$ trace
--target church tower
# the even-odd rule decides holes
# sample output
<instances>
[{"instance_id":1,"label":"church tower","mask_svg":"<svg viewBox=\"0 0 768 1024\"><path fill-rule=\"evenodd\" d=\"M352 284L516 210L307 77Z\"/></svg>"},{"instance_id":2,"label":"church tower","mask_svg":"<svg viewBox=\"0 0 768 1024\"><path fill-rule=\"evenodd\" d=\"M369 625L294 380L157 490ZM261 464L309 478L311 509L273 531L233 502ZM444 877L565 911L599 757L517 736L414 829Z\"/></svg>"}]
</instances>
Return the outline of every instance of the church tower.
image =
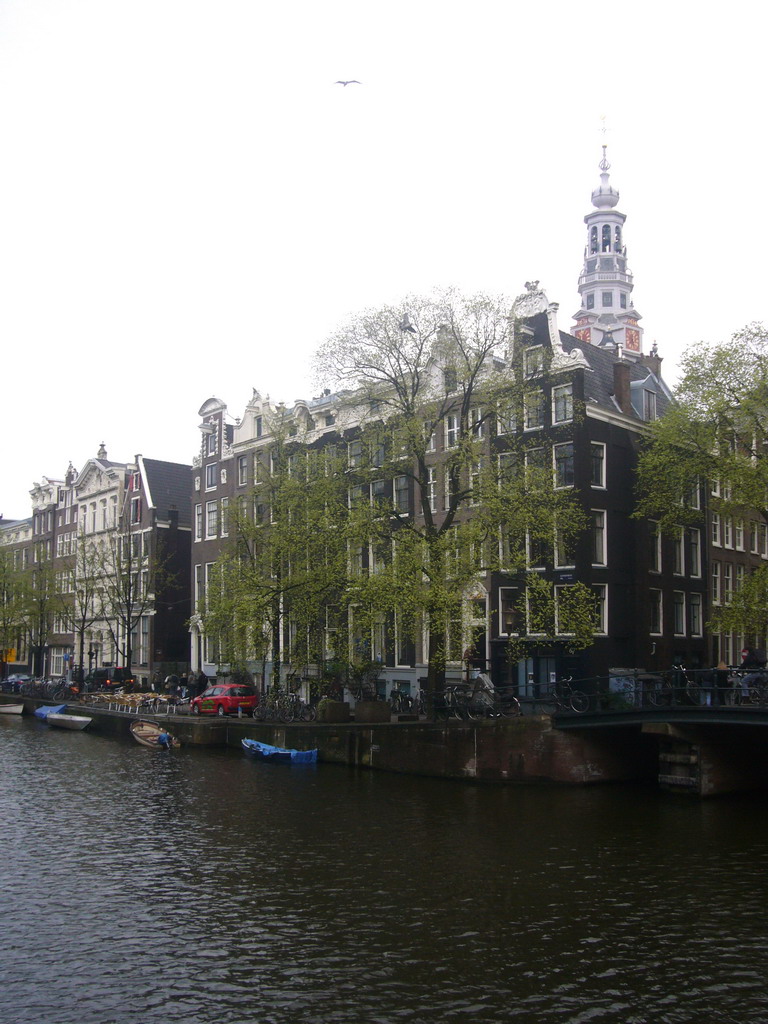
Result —
<instances>
[{"instance_id":1,"label":"church tower","mask_svg":"<svg viewBox=\"0 0 768 1024\"><path fill-rule=\"evenodd\" d=\"M607 147L603 144L603 157L599 165L601 171L600 184L592 193L592 204L595 209L586 215L587 237L583 268L577 285L581 298L581 307L574 316L576 326L573 332L577 338L601 347L620 346L626 356L642 356L642 329L639 325L640 316L634 308L632 300L633 278L628 268L623 233L626 215L618 211L619 193L609 183L610 164L606 156Z\"/></svg>"}]
</instances>

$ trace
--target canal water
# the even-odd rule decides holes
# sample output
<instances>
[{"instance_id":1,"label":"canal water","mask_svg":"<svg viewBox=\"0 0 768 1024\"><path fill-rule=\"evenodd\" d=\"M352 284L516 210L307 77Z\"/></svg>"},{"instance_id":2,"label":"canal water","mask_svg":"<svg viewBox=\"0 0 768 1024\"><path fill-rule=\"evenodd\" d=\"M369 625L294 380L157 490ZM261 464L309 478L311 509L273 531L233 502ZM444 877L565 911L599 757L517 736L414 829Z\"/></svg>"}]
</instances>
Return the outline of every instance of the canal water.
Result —
<instances>
[{"instance_id":1,"label":"canal water","mask_svg":"<svg viewBox=\"0 0 768 1024\"><path fill-rule=\"evenodd\" d=\"M27 718L0 722L0 832L2 919L0 1022L12 1024L369 1024L520 1022L524 1024L678 1024L767 1021L768 800L742 797L700 802L637 788L581 789L485 786L354 770L336 766L288 767L255 763L236 751L155 752L124 741L54 730Z\"/></svg>"}]
</instances>

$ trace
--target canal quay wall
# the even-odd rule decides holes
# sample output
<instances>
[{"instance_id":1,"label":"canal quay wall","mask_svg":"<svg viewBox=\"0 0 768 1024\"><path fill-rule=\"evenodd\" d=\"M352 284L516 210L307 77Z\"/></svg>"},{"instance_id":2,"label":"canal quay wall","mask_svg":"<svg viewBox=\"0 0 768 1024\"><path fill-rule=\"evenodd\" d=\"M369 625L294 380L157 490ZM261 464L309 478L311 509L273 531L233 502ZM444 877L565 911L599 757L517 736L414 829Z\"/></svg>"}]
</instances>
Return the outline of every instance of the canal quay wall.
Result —
<instances>
[{"instance_id":1,"label":"canal quay wall","mask_svg":"<svg viewBox=\"0 0 768 1024\"><path fill-rule=\"evenodd\" d=\"M166 726L186 747L239 748L244 737L276 745L301 749L318 749L319 761L418 775L492 782L586 784L654 779L658 771L656 742L631 727L580 733L557 731L547 715L524 716L512 719L475 722L452 720L437 722L414 721L282 724L256 722L250 718L215 718L172 714L145 716ZM89 731L117 737L128 737L131 723L140 717L133 713L76 705L68 706L69 712L93 718ZM25 698L26 711L30 713L43 702Z\"/></svg>"}]
</instances>

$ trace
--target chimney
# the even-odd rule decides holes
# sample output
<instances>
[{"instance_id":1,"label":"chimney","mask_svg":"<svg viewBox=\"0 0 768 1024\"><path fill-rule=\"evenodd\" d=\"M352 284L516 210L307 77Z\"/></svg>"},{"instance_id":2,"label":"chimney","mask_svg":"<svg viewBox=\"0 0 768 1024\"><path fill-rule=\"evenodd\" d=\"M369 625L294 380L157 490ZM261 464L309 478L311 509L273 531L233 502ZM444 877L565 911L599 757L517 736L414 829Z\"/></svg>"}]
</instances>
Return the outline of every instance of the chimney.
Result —
<instances>
[{"instance_id":1,"label":"chimney","mask_svg":"<svg viewBox=\"0 0 768 1024\"><path fill-rule=\"evenodd\" d=\"M613 363L614 379L614 397L618 405L622 412L628 415L633 415L633 411L630 394L630 363L623 361L617 361Z\"/></svg>"},{"instance_id":2,"label":"chimney","mask_svg":"<svg viewBox=\"0 0 768 1024\"><path fill-rule=\"evenodd\" d=\"M658 346L654 340L650 353L640 357L640 361L643 365L647 366L656 377L660 379L662 358L658 354Z\"/></svg>"}]
</instances>

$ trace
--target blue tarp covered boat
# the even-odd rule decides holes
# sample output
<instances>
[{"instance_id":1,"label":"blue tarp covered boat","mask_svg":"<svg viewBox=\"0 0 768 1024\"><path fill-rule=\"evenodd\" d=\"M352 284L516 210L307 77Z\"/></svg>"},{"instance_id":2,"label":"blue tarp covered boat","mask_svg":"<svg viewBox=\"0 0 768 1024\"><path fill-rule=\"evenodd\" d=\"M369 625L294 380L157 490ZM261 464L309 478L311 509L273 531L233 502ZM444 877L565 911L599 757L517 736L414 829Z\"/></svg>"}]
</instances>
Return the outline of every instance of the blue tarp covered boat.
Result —
<instances>
[{"instance_id":1,"label":"blue tarp covered boat","mask_svg":"<svg viewBox=\"0 0 768 1024\"><path fill-rule=\"evenodd\" d=\"M49 714L60 714L65 711L67 705L65 704L55 706L42 706L37 708L34 712L35 716L41 719L46 719Z\"/></svg>"},{"instance_id":2,"label":"blue tarp covered boat","mask_svg":"<svg viewBox=\"0 0 768 1024\"><path fill-rule=\"evenodd\" d=\"M278 747L250 739L242 739L241 743L246 752L261 760L282 763L316 763L318 750L299 751L295 749Z\"/></svg>"}]
</instances>

